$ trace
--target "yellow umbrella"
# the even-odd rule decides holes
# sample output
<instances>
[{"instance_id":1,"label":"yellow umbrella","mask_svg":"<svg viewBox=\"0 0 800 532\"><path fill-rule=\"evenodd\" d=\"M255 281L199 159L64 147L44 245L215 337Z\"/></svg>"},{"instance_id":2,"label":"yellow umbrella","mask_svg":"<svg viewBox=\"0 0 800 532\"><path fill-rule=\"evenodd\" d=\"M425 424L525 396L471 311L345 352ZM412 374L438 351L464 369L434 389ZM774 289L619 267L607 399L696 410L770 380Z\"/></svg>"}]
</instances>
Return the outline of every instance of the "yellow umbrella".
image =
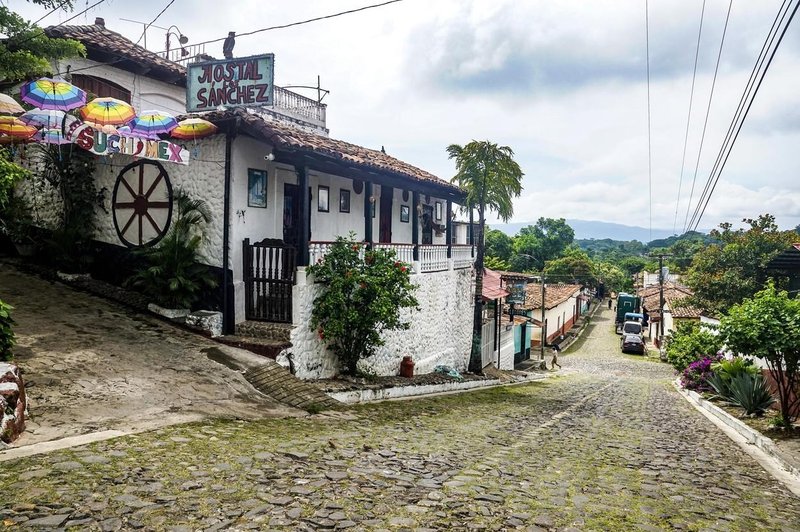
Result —
<instances>
[{"instance_id":1,"label":"yellow umbrella","mask_svg":"<svg viewBox=\"0 0 800 532\"><path fill-rule=\"evenodd\" d=\"M135 116L135 110L130 104L118 99L107 97L96 98L85 105L81 110L81 117L86 121L101 125L121 125L130 122Z\"/></svg>"},{"instance_id":2,"label":"yellow umbrella","mask_svg":"<svg viewBox=\"0 0 800 532\"><path fill-rule=\"evenodd\" d=\"M36 128L27 125L15 117L5 116L0 116L0 133L10 136L20 138L28 138L35 134L37 130Z\"/></svg>"}]
</instances>

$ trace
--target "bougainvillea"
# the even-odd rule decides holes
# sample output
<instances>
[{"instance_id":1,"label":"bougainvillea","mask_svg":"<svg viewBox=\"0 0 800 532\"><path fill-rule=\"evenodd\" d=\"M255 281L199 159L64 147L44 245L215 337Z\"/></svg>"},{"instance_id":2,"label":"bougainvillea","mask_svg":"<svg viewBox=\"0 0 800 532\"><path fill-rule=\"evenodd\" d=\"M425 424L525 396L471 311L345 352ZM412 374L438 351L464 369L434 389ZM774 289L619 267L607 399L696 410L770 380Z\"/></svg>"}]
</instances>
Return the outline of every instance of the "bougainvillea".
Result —
<instances>
[{"instance_id":1,"label":"bougainvillea","mask_svg":"<svg viewBox=\"0 0 800 532\"><path fill-rule=\"evenodd\" d=\"M415 286L411 283L409 265L397 260L394 251L379 249L368 249L351 234L349 238L338 237L322 260L308 268L309 273L325 285L320 295L315 299L310 326L316 331L319 338L338 358L345 373L356 374L358 361L374 354L377 348L385 343L381 333L388 330L408 329L409 323L401 318L401 309L417 307L418 303L413 294Z\"/></svg>"},{"instance_id":2,"label":"bougainvillea","mask_svg":"<svg viewBox=\"0 0 800 532\"><path fill-rule=\"evenodd\" d=\"M713 356L706 356L689 364L683 371L681 375L681 384L683 388L700 392L714 391L712 387L707 380L715 373L711 367L722 359L722 355L718 354Z\"/></svg>"}]
</instances>

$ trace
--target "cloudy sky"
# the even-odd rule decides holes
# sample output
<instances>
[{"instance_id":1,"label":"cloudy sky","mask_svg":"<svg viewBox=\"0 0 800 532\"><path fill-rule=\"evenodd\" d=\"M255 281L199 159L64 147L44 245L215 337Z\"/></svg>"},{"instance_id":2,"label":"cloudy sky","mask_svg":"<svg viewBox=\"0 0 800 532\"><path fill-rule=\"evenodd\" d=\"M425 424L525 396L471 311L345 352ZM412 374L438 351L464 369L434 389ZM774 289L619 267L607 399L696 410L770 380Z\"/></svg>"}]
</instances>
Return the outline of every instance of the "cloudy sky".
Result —
<instances>
[{"instance_id":1,"label":"cloudy sky","mask_svg":"<svg viewBox=\"0 0 800 532\"><path fill-rule=\"evenodd\" d=\"M645 6L644 0L406 0L386 6L315 23L237 38L236 56L275 52L277 85L314 85L318 74L327 90L328 126L333 137L380 149L449 180L454 166L445 153L446 145L486 139L512 147L525 174L523 195L515 202L514 222L526 222L542 216L606 221L648 227L650 223L648 172ZM652 149L652 228L683 228L728 0L707 0L680 197L678 193L702 0L664 0L650 3L650 33ZM800 224L800 160L797 156L800 136L800 20L792 24L770 69L700 225L701 229L770 212L785 229ZM738 1L733 4L695 186L694 203L707 179L752 68L781 4L780 0ZM194 43L225 36L228 31L244 32L369 5L379 0L238 0L234 2L175 0L155 24L163 27L176 24ZM108 27L137 41L143 27L120 19L151 21L169 0L107 0L72 22L85 24L102 15ZM163 50L164 31L152 27L147 34L149 49ZM17 1L13 7L34 21L46 11ZM56 24L72 15L56 12L40 24ZM206 52L221 58L221 43L208 45ZM76 0L76 13L96 1Z\"/></svg>"}]
</instances>

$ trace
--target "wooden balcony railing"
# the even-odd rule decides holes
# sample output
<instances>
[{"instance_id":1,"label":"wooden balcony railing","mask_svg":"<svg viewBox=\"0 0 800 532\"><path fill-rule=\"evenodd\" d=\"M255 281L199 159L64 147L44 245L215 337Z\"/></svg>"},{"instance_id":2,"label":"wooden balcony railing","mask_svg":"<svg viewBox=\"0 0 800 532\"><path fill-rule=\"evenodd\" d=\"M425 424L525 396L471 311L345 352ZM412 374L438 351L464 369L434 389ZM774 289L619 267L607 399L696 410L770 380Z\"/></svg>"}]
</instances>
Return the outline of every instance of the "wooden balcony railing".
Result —
<instances>
[{"instance_id":1,"label":"wooden balcony railing","mask_svg":"<svg viewBox=\"0 0 800 532\"><path fill-rule=\"evenodd\" d=\"M474 246L466 245L418 245L419 269L418 271L424 273L448 270L452 261L452 269L463 269L471 267L474 261ZM399 261L412 265L414 264L414 245L407 243L373 243L374 248L381 249L394 250ZM310 264L316 264L327 254L333 242L329 241L310 241L309 246L309 256ZM367 244L363 241L361 250L362 256ZM448 259L448 248L450 249L451 259Z\"/></svg>"}]
</instances>

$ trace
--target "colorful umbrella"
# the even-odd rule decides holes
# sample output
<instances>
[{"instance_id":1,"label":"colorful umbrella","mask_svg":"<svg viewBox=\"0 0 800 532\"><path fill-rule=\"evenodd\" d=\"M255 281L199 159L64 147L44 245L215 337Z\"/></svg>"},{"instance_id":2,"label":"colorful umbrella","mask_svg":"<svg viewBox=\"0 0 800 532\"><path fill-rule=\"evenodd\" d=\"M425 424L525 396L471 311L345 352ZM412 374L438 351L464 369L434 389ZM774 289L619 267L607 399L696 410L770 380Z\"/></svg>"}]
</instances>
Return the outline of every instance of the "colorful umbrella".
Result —
<instances>
[{"instance_id":1,"label":"colorful umbrella","mask_svg":"<svg viewBox=\"0 0 800 532\"><path fill-rule=\"evenodd\" d=\"M162 111L145 111L141 113L130 122L131 132L133 135L152 136L169 133L178 126L177 120L171 115Z\"/></svg>"},{"instance_id":2,"label":"colorful umbrella","mask_svg":"<svg viewBox=\"0 0 800 532\"><path fill-rule=\"evenodd\" d=\"M38 142L42 142L48 144L54 144L59 145L71 143L71 141L65 138L62 134L60 129L42 129L33 136L32 139Z\"/></svg>"},{"instance_id":3,"label":"colorful umbrella","mask_svg":"<svg viewBox=\"0 0 800 532\"><path fill-rule=\"evenodd\" d=\"M56 128L61 128L63 122L66 114L64 111L56 110L50 110L34 109L24 113L18 119L27 125L35 127Z\"/></svg>"},{"instance_id":4,"label":"colorful umbrella","mask_svg":"<svg viewBox=\"0 0 800 532\"><path fill-rule=\"evenodd\" d=\"M116 125L125 124L131 121L135 116L135 110L131 105L125 102L114 98L105 97L103 98L96 98L84 106L81 110L81 115L84 120L101 125Z\"/></svg>"},{"instance_id":5,"label":"colorful umbrella","mask_svg":"<svg viewBox=\"0 0 800 532\"><path fill-rule=\"evenodd\" d=\"M212 123L206 120L199 118L188 118L179 122L177 127L171 131L170 135L174 138L190 140L201 138L214 134L218 128Z\"/></svg>"},{"instance_id":6,"label":"colorful umbrella","mask_svg":"<svg viewBox=\"0 0 800 532\"><path fill-rule=\"evenodd\" d=\"M46 78L41 79L24 84L21 88L21 99L26 102L42 109L56 109L65 111L80 107L86 103L86 95L84 91L73 85L65 81Z\"/></svg>"},{"instance_id":7,"label":"colorful umbrella","mask_svg":"<svg viewBox=\"0 0 800 532\"><path fill-rule=\"evenodd\" d=\"M10 96L5 94L0 93L0 113L17 114L24 112L24 108Z\"/></svg>"},{"instance_id":8,"label":"colorful umbrella","mask_svg":"<svg viewBox=\"0 0 800 532\"><path fill-rule=\"evenodd\" d=\"M0 133L14 137L21 138L29 138L37 131L35 127L28 126L25 123L14 117L4 116L0 116Z\"/></svg>"}]
</instances>

